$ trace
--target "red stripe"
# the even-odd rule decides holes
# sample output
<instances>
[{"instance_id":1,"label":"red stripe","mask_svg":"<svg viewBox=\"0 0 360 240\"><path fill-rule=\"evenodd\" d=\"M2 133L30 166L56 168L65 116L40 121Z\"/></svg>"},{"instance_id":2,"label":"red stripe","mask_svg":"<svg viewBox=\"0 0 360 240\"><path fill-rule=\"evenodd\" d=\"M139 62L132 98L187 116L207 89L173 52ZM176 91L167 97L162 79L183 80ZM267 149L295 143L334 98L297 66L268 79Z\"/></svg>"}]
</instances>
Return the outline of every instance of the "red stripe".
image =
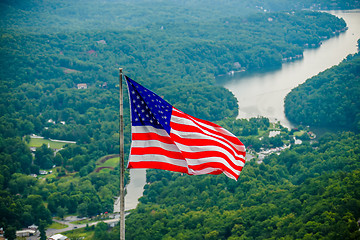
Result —
<instances>
[{"instance_id":1,"label":"red stripe","mask_svg":"<svg viewBox=\"0 0 360 240\"><path fill-rule=\"evenodd\" d=\"M156 147L142 147L144 148L138 147L135 147L131 148L131 155L143 155L152 154L159 155L163 155L170 158L176 159L180 159L185 160L183 156L180 152L175 152L166 150L162 148Z\"/></svg>"},{"instance_id":2,"label":"red stripe","mask_svg":"<svg viewBox=\"0 0 360 240\"><path fill-rule=\"evenodd\" d=\"M192 126L181 124L171 122L170 124L172 129L183 132L194 132L202 134L206 136L214 138L224 143L226 143L231 146L232 149L238 154L243 154L246 152L243 152L236 148L236 147L232 145L233 142L231 141L230 143L219 137L215 136L205 133L198 128L194 126ZM204 139L198 139L201 141L212 141L216 142L217 141ZM242 145L242 144L239 140L236 144L238 145ZM225 147L228 149L230 148L225 146L226 145L220 145L223 147ZM217 145L221 144L217 142L217 144L210 144L213 145ZM173 138L173 137L170 132L170 137ZM191 140L190 140L191 142L193 141ZM201 144L204 145L206 144Z\"/></svg>"},{"instance_id":3,"label":"red stripe","mask_svg":"<svg viewBox=\"0 0 360 240\"><path fill-rule=\"evenodd\" d=\"M235 164L234 164L233 160L229 159L226 155L220 152L216 151L208 151L204 152L182 152L183 156L187 159L196 159L205 158L216 157L224 159L230 166L236 170L237 170L241 171L242 167ZM212 160L208 162L211 163L219 163L223 165L224 164L219 162Z\"/></svg>"},{"instance_id":4,"label":"red stripe","mask_svg":"<svg viewBox=\"0 0 360 240\"><path fill-rule=\"evenodd\" d=\"M172 114L173 115L180 117L186 118L196 121L209 125L213 127L219 128L218 127L222 128L222 127L218 125L208 121L204 120L188 115L185 113L175 108L178 111L173 111Z\"/></svg>"},{"instance_id":5,"label":"red stripe","mask_svg":"<svg viewBox=\"0 0 360 240\"><path fill-rule=\"evenodd\" d=\"M132 133L132 140L157 140L163 143L172 144L174 144L173 140L168 136L162 136L155 133L149 132L147 133Z\"/></svg>"},{"instance_id":6,"label":"red stripe","mask_svg":"<svg viewBox=\"0 0 360 240\"><path fill-rule=\"evenodd\" d=\"M231 155L235 156L234 151L239 155L245 156L245 152L242 152L237 150L231 149L227 146L214 140L206 139L188 139L182 138L175 134L171 133L170 132L170 137L172 138L174 142L182 144L188 146L217 146L224 149L230 153ZM244 162L246 161L242 159L243 163Z\"/></svg>"},{"instance_id":7,"label":"red stripe","mask_svg":"<svg viewBox=\"0 0 360 240\"><path fill-rule=\"evenodd\" d=\"M173 165L168 163L153 161L144 161L140 162L129 162L128 167L129 168L152 168L166 170L180 172L184 173L188 173L188 168L175 165Z\"/></svg>"},{"instance_id":8,"label":"red stripe","mask_svg":"<svg viewBox=\"0 0 360 240\"><path fill-rule=\"evenodd\" d=\"M213 168L218 169L220 169L215 171L217 171L222 170L220 171L225 171L232 175L237 179L239 176L239 175L235 173L230 169L223 165L223 164L215 162L208 162L210 163L205 163L198 165L189 165L188 167L193 170L195 171L199 171L203 170L207 168ZM241 171L240 169L239 171Z\"/></svg>"},{"instance_id":9,"label":"red stripe","mask_svg":"<svg viewBox=\"0 0 360 240\"><path fill-rule=\"evenodd\" d=\"M185 152L187 151L177 152L169 151L162 148L156 147L133 147L131 150L131 155L145 155L149 154L162 155L168 157L168 158L179 159L186 161L186 159L196 159L205 158L216 157L224 159L231 167L237 170L241 171L242 167L235 164L234 165L234 160L232 160L225 154L221 152L217 151L213 151L191 152ZM238 161L242 161L244 163L243 159L236 156L234 156Z\"/></svg>"},{"instance_id":10,"label":"red stripe","mask_svg":"<svg viewBox=\"0 0 360 240\"><path fill-rule=\"evenodd\" d=\"M212 133L223 137L226 139L227 139L235 144L239 145L243 145L239 139L235 136L231 134L232 135L225 134L219 131L217 131L215 130L202 125L200 125L196 122L200 122L211 126L215 128L218 128L227 132L229 132L220 126L210 122L193 117L184 113L182 113L182 114L175 111L174 110L173 115L178 117L185 118L191 121L199 127L199 128L204 129Z\"/></svg>"}]
</instances>

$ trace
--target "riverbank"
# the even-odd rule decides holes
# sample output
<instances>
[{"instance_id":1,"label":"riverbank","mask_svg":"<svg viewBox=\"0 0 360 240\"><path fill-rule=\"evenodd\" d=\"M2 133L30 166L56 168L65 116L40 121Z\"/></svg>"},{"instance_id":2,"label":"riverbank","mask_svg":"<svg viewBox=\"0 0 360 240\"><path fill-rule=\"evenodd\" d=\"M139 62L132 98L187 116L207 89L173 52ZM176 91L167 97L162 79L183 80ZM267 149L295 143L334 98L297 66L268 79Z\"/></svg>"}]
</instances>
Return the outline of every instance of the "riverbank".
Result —
<instances>
[{"instance_id":1,"label":"riverbank","mask_svg":"<svg viewBox=\"0 0 360 240\"><path fill-rule=\"evenodd\" d=\"M239 108L238 118L244 118L249 119L253 117L263 116L269 118L271 122L275 122L280 121L281 125L291 128L295 127L292 123L287 120L284 111L284 98L291 90L304 82L308 79L329 68L340 63L345 57L358 51L357 41L360 37L360 29L359 25L360 19L360 10L353 10L349 11L328 11L333 15L343 18L347 24L348 30L324 41L319 48L306 49L303 54L303 58L293 62L283 63L281 68L258 73L236 74L225 81L218 83L231 91L238 100Z\"/></svg>"}]
</instances>

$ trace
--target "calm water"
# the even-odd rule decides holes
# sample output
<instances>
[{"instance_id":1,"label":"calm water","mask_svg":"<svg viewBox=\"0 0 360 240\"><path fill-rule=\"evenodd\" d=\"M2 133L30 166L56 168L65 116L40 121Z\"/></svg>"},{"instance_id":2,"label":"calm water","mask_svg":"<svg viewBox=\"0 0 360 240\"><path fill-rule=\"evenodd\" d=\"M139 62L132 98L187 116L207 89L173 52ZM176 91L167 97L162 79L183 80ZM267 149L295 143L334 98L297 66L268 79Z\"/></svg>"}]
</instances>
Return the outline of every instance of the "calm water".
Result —
<instances>
[{"instance_id":1,"label":"calm water","mask_svg":"<svg viewBox=\"0 0 360 240\"><path fill-rule=\"evenodd\" d=\"M353 10L349 11L331 11L330 13L342 18L345 20L349 29L345 32L334 38L324 41L321 47L316 49L309 49L304 52L304 59L295 62L283 64L281 69L264 73L250 74L252 75L234 77L226 79L222 78L217 79L223 86L231 91L238 100L239 108L239 113L238 118L248 118L260 116L268 117L272 121L280 121L285 127L292 127L291 123L286 118L284 112L284 98L291 90L313 76L333 66L338 64L348 55L357 52L357 41L360 37L360 10Z\"/></svg>"},{"instance_id":2,"label":"calm water","mask_svg":"<svg viewBox=\"0 0 360 240\"><path fill-rule=\"evenodd\" d=\"M138 199L143 195L144 186L146 183L146 170L144 169L130 169L130 183L126 186L126 190L127 192L125 196L125 211L133 209L135 209L138 203ZM117 199L114 204L114 212L120 212L120 208L119 199Z\"/></svg>"}]
</instances>

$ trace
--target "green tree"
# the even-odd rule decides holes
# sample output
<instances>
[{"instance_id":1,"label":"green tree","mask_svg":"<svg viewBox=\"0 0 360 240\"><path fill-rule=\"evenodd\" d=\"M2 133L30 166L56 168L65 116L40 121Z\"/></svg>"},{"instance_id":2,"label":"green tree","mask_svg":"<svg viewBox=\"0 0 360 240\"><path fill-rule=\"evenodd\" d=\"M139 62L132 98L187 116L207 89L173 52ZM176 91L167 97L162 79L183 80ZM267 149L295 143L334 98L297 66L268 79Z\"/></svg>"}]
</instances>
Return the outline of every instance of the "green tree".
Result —
<instances>
[{"instance_id":1,"label":"green tree","mask_svg":"<svg viewBox=\"0 0 360 240\"><path fill-rule=\"evenodd\" d=\"M66 214L67 214L68 210L66 207L62 207L60 205L57 209L57 212L56 210L58 217L60 217L62 220Z\"/></svg>"},{"instance_id":2,"label":"green tree","mask_svg":"<svg viewBox=\"0 0 360 240\"><path fill-rule=\"evenodd\" d=\"M9 240L15 240L16 238L16 228L12 226L8 226L5 230L4 237L8 239Z\"/></svg>"},{"instance_id":3,"label":"green tree","mask_svg":"<svg viewBox=\"0 0 360 240\"><path fill-rule=\"evenodd\" d=\"M39 224L40 240L45 240L47 239L46 234L46 222L41 220Z\"/></svg>"},{"instance_id":4,"label":"green tree","mask_svg":"<svg viewBox=\"0 0 360 240\"><path fill-rule=\"evenodd\" d=\"M62 156L61 153L58 152L55 156L53 160L55 165L58 166L63 166L63 163L64 161Z\"/></svg>"},{"instance_id":5,"label":"green tree","mask_svg":"<svg viewBox=\"0 0 360 240\"><path fill-rule=\"evenodd\" d=\"M45 144L44 143L41 147L37 148L36 149L35 155L35 159L34 163L44 169L48 169L52 168L53 164L53 161L54 157L52 149L50 148Z\"/></svg>"}]
</instances>

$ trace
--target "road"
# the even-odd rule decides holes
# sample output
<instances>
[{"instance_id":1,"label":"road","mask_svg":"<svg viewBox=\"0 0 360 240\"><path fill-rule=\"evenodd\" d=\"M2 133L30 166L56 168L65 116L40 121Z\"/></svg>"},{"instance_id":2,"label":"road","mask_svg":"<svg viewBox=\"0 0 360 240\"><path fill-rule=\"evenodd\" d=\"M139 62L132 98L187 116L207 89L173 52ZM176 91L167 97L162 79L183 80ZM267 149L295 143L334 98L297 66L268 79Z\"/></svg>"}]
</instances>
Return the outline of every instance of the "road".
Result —
<instances>
[{"instance_id":1,"label":"road","mask_svg":"<svg viewBox=\"0 0 360 240\"><path fill-rule=\"evenodd\" d=\"M81 219L79 219L75 216L71 216L67 217L63 220L59 220L53 219L53 221L66 225L68 225L68 227L61 229L52 229L50 228L46 230L46 234L48 238L49 237L56 234L61 233L72 230L86 227L87 224L76 224L70 223ZM92 226L95 225L100 222L104 222L110 224L119 222L120 216L119 214L112 214L111 216L115 217L113 219L101 220L94 222L88 223L88 226ZM128 214L127 212L126 215Z\"/></svg>"}]
</instances>

